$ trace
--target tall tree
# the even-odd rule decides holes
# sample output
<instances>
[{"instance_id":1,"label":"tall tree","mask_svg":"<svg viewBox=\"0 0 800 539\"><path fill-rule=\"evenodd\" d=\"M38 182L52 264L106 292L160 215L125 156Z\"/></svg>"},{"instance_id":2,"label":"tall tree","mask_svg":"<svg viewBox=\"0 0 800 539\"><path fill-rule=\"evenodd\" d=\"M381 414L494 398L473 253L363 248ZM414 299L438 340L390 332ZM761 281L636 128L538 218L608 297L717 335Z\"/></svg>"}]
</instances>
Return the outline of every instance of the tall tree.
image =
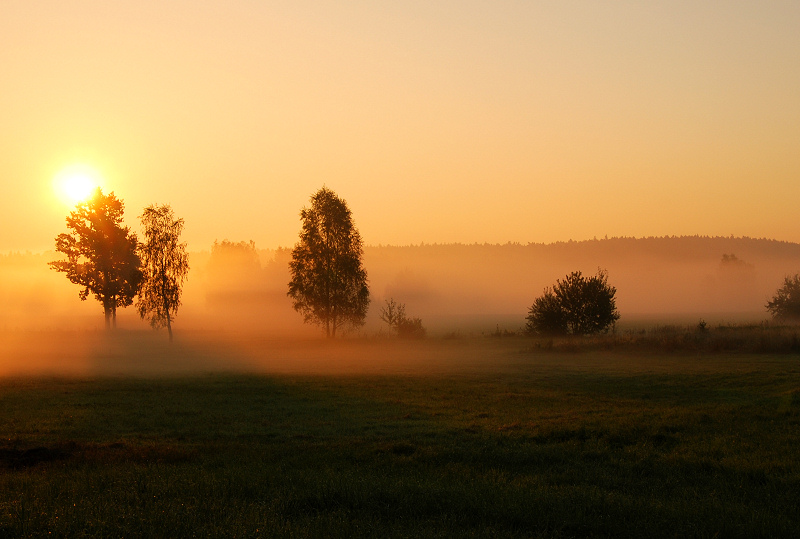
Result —
<instances>
[{"instance_id":1,"label":"tall tree","mask_svg":"<svg viewBox=\"0 0 800 539\"><path fill-rule=\"evenodd\" d=\"M105 195L98 187L90 198L78 204L65 220L70 232L59 234L56 238L56 250L66 255L68 260L49 262L50 267L57 271L66 273L68 280L84 288L78 293L81 300L86 300L90 292L103 306L106 330L116 326L116 308L131 305L137 293L142 277L137 249L138 243L136 235L122 224L124 205L114 194Z\"/></svg>"},{"instance_id":2,"label":"tall tree","mask_svg":"<svg viewBox=\"0 0 800 539\"><path fill-rule=\"evenodd\" d=\"M184 219L176 219L170 206L151 205L146 208L140 218L144 231L145 241L140 246L139 250L142 262L143 279L137 303L138 312L143 319L148 319L153 328L167 327L170 341L173 341L172 323L180 306L181 288L189 270L188 257L186 250L186 244L179 241L184 224Z\"/></svg>"},{"instance_id":3,"label":"tall tree","mask_svg":"<svg viewBox=\"0 0 800 539\"><path fill-rule=\"evenodd\" d=\"M337 329L344 326L363 326L369 304L369 292L366 272L362 265L363 246L360 235L353 223L351 213L345 201L325 186L310 198L311 207L302 209L300 214L302 225L300 240L293 249L290 264L291 277L288 294L293 300L293 307L304 316L304 321L324 326L328 338L335 337Z\"/></svg>"}]
</instances>

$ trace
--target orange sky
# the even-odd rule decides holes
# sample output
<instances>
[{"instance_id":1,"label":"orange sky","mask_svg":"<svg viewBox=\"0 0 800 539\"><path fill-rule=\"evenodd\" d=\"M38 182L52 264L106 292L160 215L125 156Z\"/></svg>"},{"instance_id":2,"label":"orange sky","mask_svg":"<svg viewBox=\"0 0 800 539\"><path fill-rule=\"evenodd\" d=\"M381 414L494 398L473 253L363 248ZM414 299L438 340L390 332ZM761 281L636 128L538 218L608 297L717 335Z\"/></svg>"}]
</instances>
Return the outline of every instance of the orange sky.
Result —
<instances>
[{"instance_id":1,"label":"orange sky","mask_svg":"<svg viewBox=\"0 0 800 539\"><path fill-rule=\"evenodd\" d=\"M185 237L191 250L208 249L215 239L252 240L261 248L293 245L299 230L298 211L324 183L348 201L365 242L372 244L455 242L542 242L608 236L691 235L744 235L800 242L797 207L800 191L800 2L666 1L661 2L375 1L334 2L280 1L76 1L4 0L0 5L0 173L0 251L52 249L69 209L53 190L53 179L64 167L83 163L99 171L105 191L113 191L126 202L128 223L139 229L136 217L148 203L169 203L186 221Z\"/></svg>"}]
</instances>

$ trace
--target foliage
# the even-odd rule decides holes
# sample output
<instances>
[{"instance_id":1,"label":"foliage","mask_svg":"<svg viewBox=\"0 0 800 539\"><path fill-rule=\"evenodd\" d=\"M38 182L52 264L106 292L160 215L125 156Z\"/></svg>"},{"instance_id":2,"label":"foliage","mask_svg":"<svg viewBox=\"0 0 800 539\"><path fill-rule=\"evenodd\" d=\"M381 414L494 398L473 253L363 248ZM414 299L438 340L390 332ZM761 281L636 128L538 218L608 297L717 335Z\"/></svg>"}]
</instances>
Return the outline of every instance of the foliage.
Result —
<instances>
[{"instance_id":1,"label":"foliage","mask_svg":"<svg viewBox=\"0 0 800 539\"><path fill-rule=\"evenodd\" d=\"M605 270L598 270L597 276L585 277L578 271L567 275L564 280L558 280L552 288L547 288L542 295L534 301L527 317L526 331L530 333L556 335L562 334L585 335L608 331L620 317L616 309L615 298L616 288L609 285L607 281L608 275Z\"/></svg>"},{"instance_id":2,"label":"foliage","mask_svg":"<svg viewBox=\"0 0 800 539\"><path fill-rule=\"evenodd\" d=\"M529 333L533 333L549 335L559 335L568 333L568 328L567 321L562 304L555 294L553 290L548 288L544 291L543 295L535 299L527 317L526 329Z\"/></svg>"},{"instance_id":3,"label":"foliage","mask_svg":"<svg viewBox=\"0 0 800 539\"><path fill-rule=\"evenodd\" d=\"M789 320L800 320L800 275L796 274L792 276L785 277L783 286L777 290L776 294L766 305L767 310L772 313L774 318Z\"/></svg>"},{"instance_id":4,"label":"foliage","mask_svg":"<svg viewBox=\"0 0 800 539\"><path fill-rule=\"evenodd\" d=\"M405 313L405 304L397 303L393 298L385 301L385 306L381 308L380 319L392 328L400 338L422 338L426 336L426 331L422 323L420 318L408 318Z\"/></svg>"},{"instance_id":5,"label":"foliage","mask_svg":"<svg viewBox=\"0 0 800 539\"><path fill-rule=\"evenodd\" d=\"M310 198L311 206L301 210L302 228L299 241L293 249L290 264L291 277L288 294L293 299L293 307L304 316L304 321L325 326L326 336L334 338L339 327L363 325L369 304L369 292L366 272L362 265L362 240L353 223L351 213L344 200L340 198L330 189L323 187Z\"/></svg>"},{"instance_id":6,"label":"foliage","mask_svg":"<svg viewBox=\"0 0 800 539\"><path fill-rule=\"evenodd\" d=\"M164 327L168 329L170 341L173 339L172 324L180 304L181 288L189 270L188 257L186 250L186 243L180 243L179 239L184 225L184 219L175 219L173 211L169 205L151 205L146 208L140 218L144 228L145 242L141 244L139 250L142 262L143 279L136 307L141 317L148 319L152 327L157 328Z\"/></svg>"},{"instance_id":7,"label":"foliage","mask_svg":"<svg viewBox=\"0 0 800 539\"><path fill-rule=\"evenodd\" d=\"M67 227L71 232L59 234L56 238L56 250L66 255L68 260L49 262L51 268L65 273L69 281L84 288L79 293L80 300L86 300L90 292L103 305L106 328L116 325L116 308L131 305L138 291L142 278L137 237L128 227L122 226L124 207L123 202L115 197L114 193L105 196L98 187L90 199L78 204L66 219Z\"/></svg>"},{"instance_id":8,"label":"foliage","mask_svg":"<svg viewBox=\"0 0 800 539\"><path fill-rule=\"evenodd\" d=\"M732 253L730 254L723 254L720 263L720 268L731 268L747 270L753 270L753 265L748 263L741 259L736 256L736 255Z\"/></svg>"}]
</instances>

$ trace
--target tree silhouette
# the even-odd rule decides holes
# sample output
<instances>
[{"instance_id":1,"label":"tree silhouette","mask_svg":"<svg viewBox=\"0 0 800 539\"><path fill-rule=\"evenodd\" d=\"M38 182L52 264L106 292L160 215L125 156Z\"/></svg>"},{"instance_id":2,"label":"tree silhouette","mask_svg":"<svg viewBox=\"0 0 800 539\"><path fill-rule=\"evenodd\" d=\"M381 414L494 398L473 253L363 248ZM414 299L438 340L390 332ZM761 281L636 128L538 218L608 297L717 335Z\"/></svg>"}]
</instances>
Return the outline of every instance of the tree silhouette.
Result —
<instances>
[{"instance_id":1,"label":"tree silhouette","mask_svg":"<svg viewBox=\"0 0 800 539\"><path fill-rule=\"evenodd\" d=\"M138 243L136 235L122 225L124 206L122 201L116 198L113 192L106 196L98 187L89 199L78 204L66 219L67 227L71 232L59 234L56 238L56 250L66 255L68 260L49 262L50 267L57 271L66 273L68 280L84 288L78 293L81 300L86 300L90 292L103 306L106 330L116 326L116 308L131 305L137 293L142 277L137 249Z\"/></svg>"},{"instance_id":2,"label":"tree silhouette","mask_svg":"<svg viewBox=\"0 0 800 539\"><path fill-rule=\"evenodd\" d=\"M178 242L184 225L183 219L175 219L173 211L169 205L152 205L145 208L140 218L144 231L145 241L140 246L139 251L142 261L143 279L137 303L138 312L143 319L148 319L153 328L167 327L170 341L173 341L172 323L180 305L181 287L188 273L189 268L186 244Z\"/></svg>"},{"instance_id":3,"label":"tree silhouette","mask_svg":"<svg viewBox=\"0 0 800 539\"><path fill-rule=\"evenodd\" d=\"M369 292L366 273L362 265L362 240L353 223L351 213L344 200L340 198L330 189L323 187L312 196L310 208L303 208L300 214L302 225L300 240L292 251L292 258L289 264L291 275L288 294L293 300L293 307L304 316L304 321L324 326L327 337L334 338L339 327L363 325L369 303Z\"/></svg>"},{"instance_id":4,"label":"tree silhouette","mask_svg":"<svg viewBox=\"0 0 800 539\"><path fill-rule=\"evenodd\" d=\"M400 338L422 338L426 336L426 331L422 323L420 318L410 318L406 316L405 309L405 304L395 302L393 298L388 299L390 300L385 300L385 306L381 308L380 319L392 328Z\"/></svg>"},{"instance_id":5,"label":"tree silhouette","mask_svg":"<svg viewBox=\"0 0 800 539\"><path fill-rule=\"evenodd\" d=\"M800 320L800 275L796 274L792 276L785 277L783 286L777 290L771 301L767 303L766 307L776 319L791 320L795 321Z\"/></svg>"},{"instance_id":6,"label":"tree silhouette","mask_svg":"<svg viewBox=\"0 0 800 539\"><path fill-rule=\"evenodd\" d=\"M616 309L615 298L616 289L607 283L608 273L599 269L595 277L583 277L580 271L567 275L564 280L558 280L552 288L545 289L544 294L535 300L528 313L526 329L529 333L550 334L565 334L584 335L607 331L621 317Z\"/></svg>"},{"instance_id":7,"label":"tree silhouette","mask_svg":"<svg viewBox=\"0 0 800 539\"><path fill-rule=\"evenodd\" d=\"M548 288L544 291L543 295L535 299L527 317L527 321L526 328L527 332L548 335L563 335L569 332L567 323L567 319L562 305L559 299L553 290Z\"/></svg>"}]
</instances>

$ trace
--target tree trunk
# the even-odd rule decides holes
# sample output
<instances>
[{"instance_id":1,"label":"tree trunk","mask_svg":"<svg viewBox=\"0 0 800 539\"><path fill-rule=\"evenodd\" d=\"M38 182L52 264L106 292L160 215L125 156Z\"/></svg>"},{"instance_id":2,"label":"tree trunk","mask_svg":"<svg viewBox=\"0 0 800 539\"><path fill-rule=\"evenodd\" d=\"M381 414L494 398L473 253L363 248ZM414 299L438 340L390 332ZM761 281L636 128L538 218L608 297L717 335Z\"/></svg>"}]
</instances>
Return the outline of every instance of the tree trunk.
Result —
<instances>
[{"instance_id":1,"label":"tree trunk","mask_svg":"<svg viewBox=\"0 0 800 539\"><path fill-rule=\"evenodd\" d=\"M107 308L104 308L105 328L108 332L111 329L110 320L111 313L109 308L105 307Z\"/></svg>"},{"instance_id":2,"label":"tree trunk","mask_svg":"<svg viewBox=\"0 0 800 539\"><path fill-rule=\"evenodd\" d=\"M169 338L170 343L173 342L173 334L171 326L170 305L167 300L165 287L163 285L164 280L162 278L162 305L165 313L166 319L166 325L168 330Z\"/></svg>"}]
</instances>

